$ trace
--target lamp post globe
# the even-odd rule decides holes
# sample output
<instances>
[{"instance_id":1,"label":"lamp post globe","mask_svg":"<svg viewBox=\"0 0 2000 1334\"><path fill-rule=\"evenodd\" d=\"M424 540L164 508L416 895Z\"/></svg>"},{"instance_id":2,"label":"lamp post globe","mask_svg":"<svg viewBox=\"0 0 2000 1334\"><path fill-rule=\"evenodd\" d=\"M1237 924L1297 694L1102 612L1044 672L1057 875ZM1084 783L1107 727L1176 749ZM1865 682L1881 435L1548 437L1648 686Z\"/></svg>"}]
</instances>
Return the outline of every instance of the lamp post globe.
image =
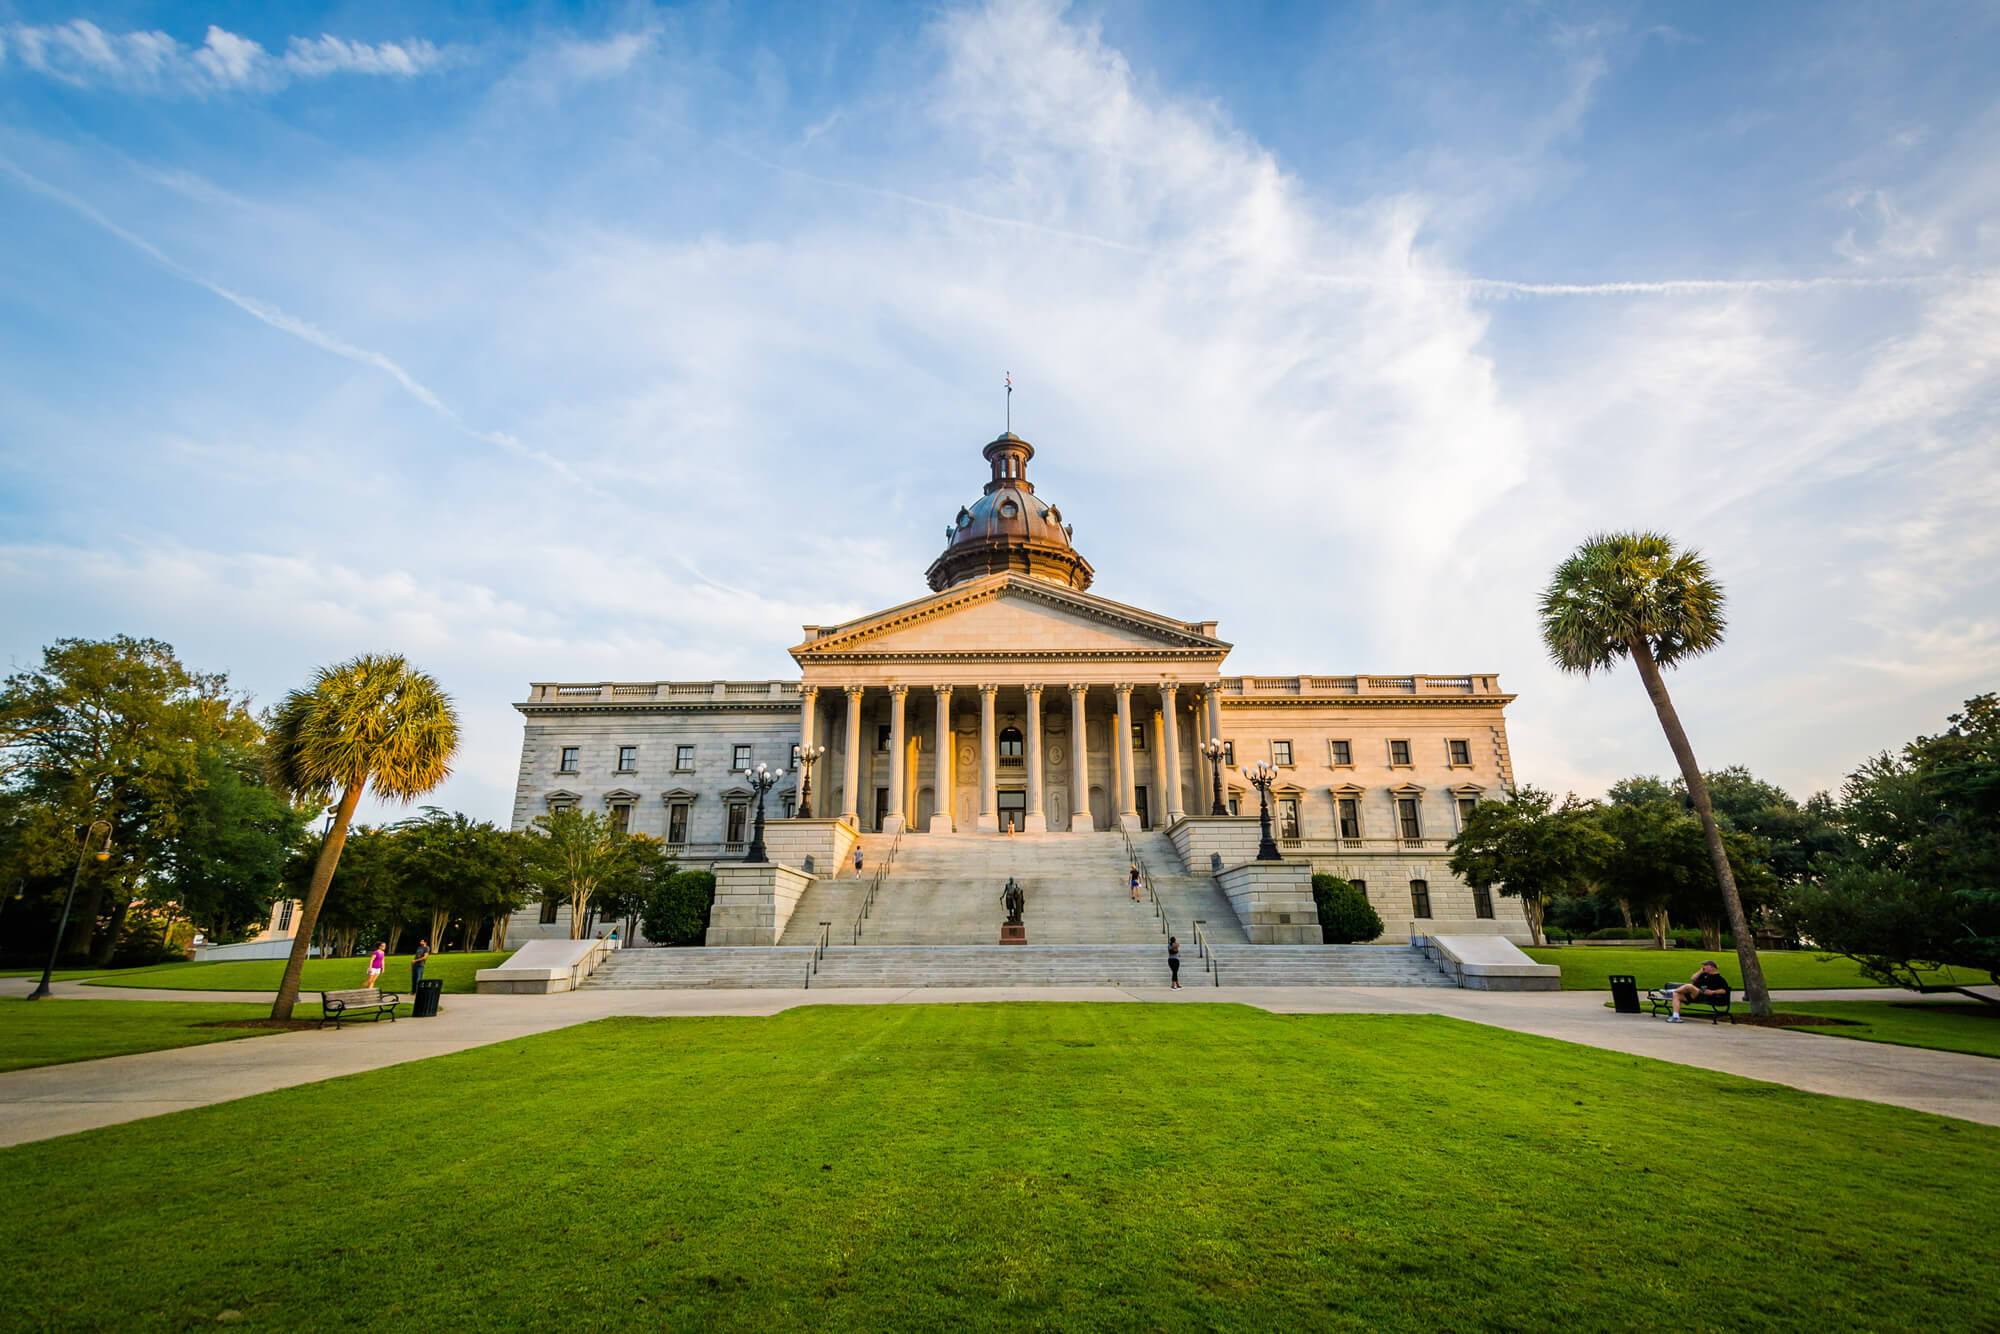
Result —
<instances>
[{"instance_id":1,"label":"lamp post globe","mask_svg":"<svg viewBox=\"0 0 2000 1334\"><path fill-rule=\"evenodd\" d=\"M1260 807L1260 842L1256 860L1262 861L1282 861L1282 856L1272 835L1269 800L1270 789L1277 775L1277 770L1268 764L1260 762L1243 769L1243 777L1258 790Z\"/></svg>"},{"instance_id":2,"label":"lamp post globe","mask_svg":"<svg viewBox=\"0 0 2000 1334\"><path fill-rule=\"evenodd\" d=\"M817 761L825 755L827 748L823 745L801 748L799 764L801 775L800 801L797 814L798 818L805 819L812 818L811 805L811 780L812 770Z\"/></svg>"},{"instance_id":3,"label":"lamp post globe","mask_svg":"<svg viewBox=\"0 0 2000 1334\"><path fill-rule=\"evenodd\" d=\"M1225 800L1221 772L1222 760L1226 750L1225 742L1212 738L1200 747L1201 752L1211 760L1213 777L1211 816L1226 816L1228 812Z\"/></svg>"},{"instance_id":4,"label":"lamp post globe","mask_svg":"<svg viewBox=\"0 0 2000 1334\"><path fill-rule=\"evenodd\" d=\"M748 863L764 863L768 861L764 840L765 820L765 801L768 793L786 771L781 768L773 768L761 762L745 776L755 794L757 802L754 818L753 837L744 860Z\"/></svg>"}]
</instances>

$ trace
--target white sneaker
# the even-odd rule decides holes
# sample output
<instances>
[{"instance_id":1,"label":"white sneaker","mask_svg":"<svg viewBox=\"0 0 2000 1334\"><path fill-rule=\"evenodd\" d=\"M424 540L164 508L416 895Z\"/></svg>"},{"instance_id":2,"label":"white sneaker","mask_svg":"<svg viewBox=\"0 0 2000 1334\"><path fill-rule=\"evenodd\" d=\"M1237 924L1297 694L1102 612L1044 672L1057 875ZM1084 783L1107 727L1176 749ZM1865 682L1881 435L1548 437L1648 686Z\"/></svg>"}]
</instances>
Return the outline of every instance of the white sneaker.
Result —
<instances>
[{"instance_id":1,"label":"white sneaker","mask_svg":"<svg viewBox=\"0 0 2000 1334\"><path fill-rule=\"evenodd\" d=\"M1668 1018L1667 1022L1676 1024L1684 1022L1683 1018L1677 1014L1670 1014Z\"/></svg>"}]
</instances>

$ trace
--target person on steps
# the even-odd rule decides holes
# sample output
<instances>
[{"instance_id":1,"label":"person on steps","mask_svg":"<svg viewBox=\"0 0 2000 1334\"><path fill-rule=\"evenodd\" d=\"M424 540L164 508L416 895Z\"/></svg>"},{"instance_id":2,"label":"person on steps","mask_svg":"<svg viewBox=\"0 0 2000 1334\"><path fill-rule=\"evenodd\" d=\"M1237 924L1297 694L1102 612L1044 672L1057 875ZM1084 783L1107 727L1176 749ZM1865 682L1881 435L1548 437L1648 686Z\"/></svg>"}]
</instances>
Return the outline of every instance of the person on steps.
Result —
<instances>
[{"instance_id":1,"label":"person on steps","mask_svg":"<svg viewBox=\"0 0 2000 1334\"><path fill-rule=\"evenodd\" d=\"M852 859L855 875L858 879L862 873L863 863L863 851L861 845L857 842L854 847Z\"/></svg>"},{"instance_id":2,"label":"person on steps","mask_svg":"<svg viewBox=\"0 0 2000 1334\"><path fill-rule=\"evenodd\" d=\"M1170 989L1181 989L1178 975L1181 961L1180 956L1180 948L1176 937L1170 936L1168 946L1168 960L1171 977Z\"/></svg>"},{"instance_id":3,"label":"person on steps","mask_svg":"<svg viewBox=\"0 0 2000 1334\"><path fill-rule=\"evenodd\" d=\"M1141 902L1141 877L1139 869L1135 861L1130 868L1130 887L1131 897L1134 902Z\"/></svg>"}]
</instances>

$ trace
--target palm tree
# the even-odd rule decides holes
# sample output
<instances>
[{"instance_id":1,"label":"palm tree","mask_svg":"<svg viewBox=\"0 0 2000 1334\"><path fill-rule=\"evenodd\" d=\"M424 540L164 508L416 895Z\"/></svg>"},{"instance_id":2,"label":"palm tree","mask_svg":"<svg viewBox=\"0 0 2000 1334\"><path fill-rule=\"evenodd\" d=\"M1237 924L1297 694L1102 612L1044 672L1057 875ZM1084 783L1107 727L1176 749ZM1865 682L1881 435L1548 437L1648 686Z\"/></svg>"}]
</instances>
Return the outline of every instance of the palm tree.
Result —
<instances>
[{"instance_id":1,"label":"palm tree","mask_svg":"<svg viewBox=\"0 0 2000 1334\"><path fill-rule=\"evenodd\" d=\"M1698 552L1677 550L1671 537L1654 533L1607 533L1591 536L1557 568L1539 606L1543 639L1553 659L1563 670L1588 676L1629 655L1639 671L1682 773L1688 794L1701 822L1731 928L1752 1013L1764 1017L1772 1012L1768 991L1703 776L1665 686L1660 670L1718 647L1724 635L1723 594Z\"/></svg>"},{"instance_id":2,"label":"palm tree","mask_svg":"<svg viewBox=\"0 0 2000 1334\"><path fill-rule=\"evenodd\" d=\"M451 701L432 676L413 668L400 655L366 655L318 671L310 688L291 692L277 707L267 735L266 765L274 785L302 800L323 803L335 788L341 790L335 821L320 850L271 1018L288 1019L295 1003L316 923L363 789L372 781L378 795L407 803L433 789L447 777L458 740L458 723Z\"/></svg>"}]
</instances>

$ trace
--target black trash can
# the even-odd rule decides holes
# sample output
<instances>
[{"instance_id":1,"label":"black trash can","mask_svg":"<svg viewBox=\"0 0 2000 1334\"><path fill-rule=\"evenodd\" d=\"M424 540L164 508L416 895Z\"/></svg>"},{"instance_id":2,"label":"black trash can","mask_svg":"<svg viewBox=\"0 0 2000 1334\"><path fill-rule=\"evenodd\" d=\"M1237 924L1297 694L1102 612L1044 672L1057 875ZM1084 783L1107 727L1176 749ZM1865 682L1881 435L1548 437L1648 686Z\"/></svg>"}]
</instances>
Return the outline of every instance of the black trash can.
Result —
<instances>
[{"instance_id":1,"label":"black trash can","mask_svg":"<svg viewBox=\"0 0 2000 1334\"><path fill-rule=\"evenodd\" d=\"M1609 980L1613 998L1615 1012L1621 1014L1638 1014L1642 1013L1635 975L1610 975Z\"/></svg>"},{"instance_id":2,"label":"black trash can","mask_svg":"<svg viewBox=\"0 0 2000 1334\"><path fill-rule=\"evenodd\" d=\"M412 1017L434 1017L438 1014L443 986L442 980L426 979L419 982L416 986L412 1013Z\"/></svg>"}]
</instances>

